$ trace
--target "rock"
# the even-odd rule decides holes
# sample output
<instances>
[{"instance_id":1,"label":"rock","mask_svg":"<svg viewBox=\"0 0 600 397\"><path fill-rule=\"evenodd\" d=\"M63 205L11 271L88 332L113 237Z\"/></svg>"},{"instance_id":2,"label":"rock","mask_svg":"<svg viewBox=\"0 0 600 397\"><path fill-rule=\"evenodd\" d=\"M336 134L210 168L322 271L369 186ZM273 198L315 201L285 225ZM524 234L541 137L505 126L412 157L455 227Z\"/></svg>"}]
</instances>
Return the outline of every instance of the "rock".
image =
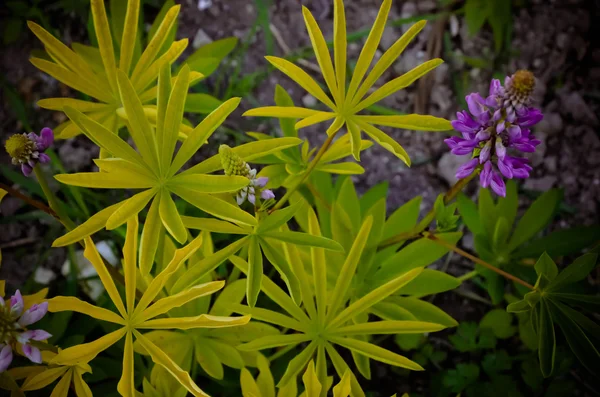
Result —
<instances>
[{"instance_id":1,"label":"rock","mask_svg":"<svg viewBox=\"0 0 600 397\"><path fill-rule=\"evenodd\" d=\"M452 37L455 37L459 34L460 26L458 18L453 14L450 17L449 21L450 27L450 32Z\"/></svg>"},{"instance_id":2,"label":"rock","mask_svg":"<svg viewBox=\"0 0 600 397\"><path fill-rule=\"evenodd\" d=\"M549 136L558 135L562 133L564 125L562 117L558 113L550 112L544 113L544 117L540 123L534 127L534 132L536 135L538 131L542 131Z\"/></svg>"},{"instance_id":3,"label":"rock","mask_svg":"<svg viewBox=\"0 0 600 397\"><path fill-rule=\"evenodd\" d=\"M385 51L386 50L390 48L397 40L400 36L395 28L386 28L388 29L384 29L380 42L380 48Z\"/></svg>"},{"instance_id":4,"label":"rock","mask_svg":"<svg viewBox=\"0 0 600 397\"><path fill-rule=\"evenodd\" d=\"M563 108L566 112L572 116L574 120L590 124L594 126L598 125L598 119L594 113L589 107L579 92L572 92L561 95L561 100Z\"/></svg>"},{"instance_id":5,"label":"rock","mask_svg":"<svg viewBox=\"0 0 600 397\"><path fill-rule=\"evenodd\" d=\"M302 102L305 107L310 108L314 108L317 104L317 100L312 95L308 94L302 97Z\"/></svg>"},{"instance_id":6,"label":"rock","mask_svg":"<svg viewBox=\"0 0 600 397\"><path fill-rule=\"evenodd\" d=\"M433 86L431 93L431 101L439 107L442 113L446 113L450 109L453 104L452 99L451 100L453 94L449 87L441 84L437 84Z\"/></svg>"},{"instance_id":7,"label":"rock","mask_svg":"<svg viewBox=\"0 0 600 397\"><path fill-rule=\"evenodd\" d=\"M438 173L447 183L450 186L454 185L458 180L455 175L458 168L467 161L469 160L469 156L459 156L455 155L450 152L445 152L442 156L438 162L437 167Z\"/></svg>"},{"instance_id":8,"label":"rock","mask_svg":"<svg viewBox=\"0 0 600 397\"><path fill-rule=\"evenodd\" d=\"M552 188L556 184L557 180L557 176L545 176L538 179L532 179L534 178L527 179L524 185L524 189L544 192Z\"/></svg>"},{"instance_id":9,"label":"rock","mask_svg":"<svg viewBox=\"0 0 600 397\"><path fill-rule=\"evenodd\" d=\"M555 156L549 156L544 160L544 164L547 170L552 173L556 172L557 168L557 157Z\"/></svg>"},{"instance_id":10,"label":"rock","mask_svg":"<svg viewBox=\"0 0 600 397\"><path fill-rule=\"evenodd\" d=\"M530 154L527 156L531 161L533 167L541 165L544 161L544 157L547 149L546 138L546 134L543 130L535 133L535 137L542 142L536 147L535 152Z\"/></svg>"},{"instance_id":11,"label":"rock","mask_svg":"<svg viewBox=\"0 0 600 397\"><path fill-rule=\"evenodd\" d=\"M38 267L37 267L34 273L34 281L39 284L46 285L51 284L49 283L55 279L56 279L56 274L51 270L40 266Z\"/></svg>"},{"instance_id":12,"label":"rock","mask_svg":"<svg viewBox=\"0 0 600 397\"><path fill-rule=\"evenodd\" d=\"M213 42L213 41L203 29L199 29L196 34L193 40L192 46L197 49L198 48L205 45L210 43Z\"/></svg>"},{"instance_id":13,"label":"rock","mask_svg":"<svg viewBox=\"0 0 600 397\"><path fill-rule=\"evenodd\" d=\"M203 11L211 7L212 7L212 0L199 0L197 6L200 11Z\"/></svg>"},{"instance_id":14,"label":"rock","mask_svg":"<svg viewBox=\"0 0 600 397\"><path fill-rule=\"evenodd\" d=\"M556 44L558 48L563 49L567 44L569 40L569 38L567 34L563 32L564 33L559 33L556 37Z\"/></svg>"}]
</instances>

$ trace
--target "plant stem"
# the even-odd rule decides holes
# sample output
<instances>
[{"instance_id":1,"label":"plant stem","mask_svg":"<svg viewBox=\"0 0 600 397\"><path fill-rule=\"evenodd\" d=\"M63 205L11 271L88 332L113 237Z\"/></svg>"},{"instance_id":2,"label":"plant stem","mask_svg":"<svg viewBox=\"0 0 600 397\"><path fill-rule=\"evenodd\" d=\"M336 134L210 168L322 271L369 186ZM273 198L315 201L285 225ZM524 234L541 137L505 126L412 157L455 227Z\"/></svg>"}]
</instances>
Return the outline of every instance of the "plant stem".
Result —
<instances>
[{"instance_id":1,"label":"plant stem","mask_svg":"<svg viewBox=\"0 0 600 397\"><path fill-rule=\"evenodd\" d=\"M534 289L534 286L513 275L502 270L465 251L459 248L454 245L447 242L430 233L424 232L423 236L433 241L439 245L444 247L490 270L497 273L502 276L506 278L524 286L532 290ZM473 276L469 276L470 279Z\"/></svg>"},{"instance_id":2,"label":"plant stem","mask_svg":"<svg viewBox=\"0 0 600 397\"><path fill-rule=\"evenodd\" d=\"M478 275L478 272L475 270L473 270L457 278L461 283L466 281Z\"/></svg>"},{"instance_id":3,"label":"plant stem","mask_svg":"<svg viewBox=\"0 0 600 397\"><path fill-rule=\"evenodd\" d=\"M305 181L316 166L331 144L334 138L339 130L328 136L328 137L319 150L315 156L311 161L308 166L306 170L299 181L292 187L286 191L285 195L270 209L270 213L278 209L280 209L291 196Z\"/></svg>"},{"instance_id":4,"label":"plant stem","mask_svg":"<svg viewBox=\"0 0 600 397\"><path fill-rule=\"evenodd\" d=\"M75 224L70 218L64 211L62 206L58 200L54 193L50 188L45 176L39 164L36 164L33 168L35 174L39 184L42 189L50 207L58 216L58 219L70 230L75 228Z\"/></svg>"},{"instance_id":5,"label":"plant stem","mask_svg":"<svg viewBox=\"0 0 600 397\"><path fill-rule=\"evenodd\" d=\"M435 218L435 208L432 208L418 224L409 231L401 233L386 240L381 243L378 248L383 248L415 237L422 233L425 229ZM472 174L467 177L457 181L444 196L444 204L447 204L454 199L463 188L479 173L475 170Z\"/></svg>"},{"instance_id":6,"label":"plant stem","mask_svg":"<svg viewBox=\"0 0 600 397\"><path fill-rule=\"evenodd\" d=\"M11 195L46 213L60 221L60 219L57 213L43 203L27 196L22 193L16 189L2 183L0 183L0 189L7 191Z\"/></svg>"}]
</instances>

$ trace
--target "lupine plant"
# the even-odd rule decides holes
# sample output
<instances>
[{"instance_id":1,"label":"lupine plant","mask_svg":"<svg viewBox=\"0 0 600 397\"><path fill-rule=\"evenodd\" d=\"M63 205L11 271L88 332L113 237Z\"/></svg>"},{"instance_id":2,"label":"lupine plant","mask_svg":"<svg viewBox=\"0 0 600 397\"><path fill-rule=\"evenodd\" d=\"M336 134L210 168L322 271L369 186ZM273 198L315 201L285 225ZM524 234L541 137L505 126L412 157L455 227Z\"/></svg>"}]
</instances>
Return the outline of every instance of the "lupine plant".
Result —
<instances>
[{"instance_id":1,"label":"lupine plant","mask_svg":"<svg viewBox=\"0 0 600 397\"><path fill-rule=\"evenodd\" d=\"M74 43L70 49L34 22L28 26L44 45L46 55L30 59L41 70L87 97L41 99L40 108L64 112L69 120L53 130L15 134L4 143L7 152L26 177L34 172L49 206L2 184L0 198L11 193L59 220L66 230L51 246L80 246L106 292L96 301L83 293L48 296L48 289L24 297L18 289L5 300L5 281L0 282L0 387L15 396L45 391L55 397L70 395L174 396L241 395L245 397L366 396L363 380L372 378L371 360L412 371L423 371L423 366L394 349L416 349L425 335L458 325L457 321L425 297L456 289L464 280L480 280L495 304L509 302L508 308L491 311L480 324L501 330L511 325L494 323L518 314L520 334L538 354L542 376L552 376L557 346L555 328L562 330L569 348L589 372L599 368L598 325L589 313L598 312L598 297L581 290L582 282L597 264L597 247L560 270L556 264L560 257L581 252L597 242L598 228L592 226L538 237L557 210L561 198L558 189L543 193L520 218L517 179L527 178L533 169L526 158L510 152L532 153L539 143L530 129L544 117L531 100L535 79L532 73L521 69L501 82L492 80L487 98L473 92L466 97L467 108L452 121L428 115L371 115L370 107L411 84L444 61L434 58L380 86L378 81L425 25L418 21L373 63L393 1L384 0L354 67L348 70L346 24L343 0L334 0L333 55L312 13L305 6L301 11L323 79L322 83L288 60L268 55L267 61L319 101L327 110L297 107L281 85L275 88L274 104L245 111L245 116L279 118L280 131L249 132L250 142L232 147L224 144L204 159L199 156L201 146L212 150L213 138L243 98L218 99L189 92L191 86L212 72L235 43L228 39L203 47L186 60L180 60L188 40L174 41L179 6L168 0L145 38L139 27L140 0L112 1L109 14L102 0L91 0L95 47ZM410 157L402 146L379 127L462 134L444 137L452 153L469 157L457 173L458 182L421 216L422 198L418 196L390 212L386 206L387 184L377 185L359 197L349 175L364 173L359 154L377 143L410 166ZM41 166L52 161L47 152L55 141L82 134L101 150L92 172L54 174L54 179L70 188L123 190L131 195L84 218L71 219L64 203L51 189ZM69 342L52 336L50 318L68 313L85 318L89 332ZM434 263L451 251L477 264L472 272L454 278ZM99 233L123 242L117 266L110 265L94 241ZM479 347L477 328L466 323L450 339L462 352ZM445 375L444 385L453 393L465 389L471 367L462 364ZM108 390L94 383L102 360L109 360L117 368ZM318 149L299 138L298 130L313 125L328 137ZM464 233L461 223L474 235L476 256L456 246ZM481 187L477 204L461 191L478 175ZM184 112L196 109L206 115L198 124L187 120ZM382 342L392 334L397 345Z\"/></svg>"}]
</instances>

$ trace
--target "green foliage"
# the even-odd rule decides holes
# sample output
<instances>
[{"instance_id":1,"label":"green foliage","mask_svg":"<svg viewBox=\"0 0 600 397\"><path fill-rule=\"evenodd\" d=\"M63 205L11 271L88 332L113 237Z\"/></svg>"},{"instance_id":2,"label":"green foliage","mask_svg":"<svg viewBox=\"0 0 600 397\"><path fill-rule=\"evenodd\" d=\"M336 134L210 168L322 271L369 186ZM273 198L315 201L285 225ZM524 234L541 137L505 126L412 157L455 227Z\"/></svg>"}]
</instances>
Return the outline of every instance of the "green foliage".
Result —
<instances>
[{"instance_id":1,"label":"green foliage","mask_svg":"<svg viewBox=\"0 0 600 397\"><path fill-rule=\"evenodd\" d=\"M537 335L540 366L542 373L546 378L552 375L555 367L556 345L556 325L560 328L570 349L584 367L594 373L600 363L600 354L597 349L600 326L583 313L597 313L600 307L600 301L598 297L582 293L576 287L596 266L598 256L595 250L578 258L560 272L552 259L544 252L535 265L535 270L538 277L534 291L527 293L523 300L514 302L507 306L507 311L518 313L524 312L530 314L533 327Z\"/></svg>"},{"instance_id":2,"label":"green foliage","mask_svg":"<svg viewBox=\"0 0 600 397\"><path fill-rule=\"evenodd\" d=\"M474 35L479 32L486 22L491 26L493 34L496 52L500 52L503 48L509 44L512 37L512 0L467 0L465 3L465 18L470 35Z\"/></svg>"}]
</instances>

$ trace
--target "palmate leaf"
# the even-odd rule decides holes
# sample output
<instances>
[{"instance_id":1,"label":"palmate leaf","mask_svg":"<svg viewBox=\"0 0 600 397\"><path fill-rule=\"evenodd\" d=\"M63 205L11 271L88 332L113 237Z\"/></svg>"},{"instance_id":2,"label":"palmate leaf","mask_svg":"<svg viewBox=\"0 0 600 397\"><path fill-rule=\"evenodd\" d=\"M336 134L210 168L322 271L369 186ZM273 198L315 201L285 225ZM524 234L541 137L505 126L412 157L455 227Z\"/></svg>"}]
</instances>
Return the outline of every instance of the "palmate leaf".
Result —
<instances>
[{"instance_id":1,"label":"palmate leaf","mask_svg":"<svg viewBox=\"0 0 600 397\"><path fill-rule=\"evenodd\" d=\"M252 315L256 319L295 331L286 335L263 337L238 346L241 351L252 351L284 346L293 347L308 342L289 364L278 386L284 387L294 380L316 355L316 368L314 376L321 386L327 384L326 357L330 357L339 376L343 378L348 366L335 350L334 345L346 348L357 355L359 363L367 368L359 368L361 372L368 371L368 357L393 365L419 370L420 366L406 358L369 343L365 336L373 334L414 333L434 332L447 327L436 322L398 320L369 322L366 316L364 322L353 323L352 319L358 319L381 302L387 299L404 285L415 279L422 269L418 268L391 279L388 283L375 288L356 301L349 301L351 280L356 276L357 265L364 252L366 243L373 224L373 218L367 215L350 249L344 256L344 263L338 272L332 290L327 290L325 269L329 262L321 247L311 246L311 254L312 274L304 272L303 257L298 254L301 247L291 246L286 242L280 243L284 248L284 253L291 267L295 269L304 305L299 308L277 285L267 278L262 277L261 290L287 314L266 309L235 304L230 307L236 312ZM317 218L311 207L300 207L308 211L308 227L311 235L319 236L320 232ZM245 274L249 274L252 265L238 257L232 257L230 261ZM353 374L347 380L354 395L364 395ZM294 215L291 209L290 214L284 218Z\"/></svg>"},{"instance_id":2,"label":"palmate leaf","mask_svg":"<svg viewBox=\"0 0 600 397\"><path fill-rule=\"evenodd\" d=\"M600 326L586 315L579 309L574 309L569 306L580 307L593 313L597 312L600 305L600 299L596 296L572 292L574 285L584 279L596 266L598 256L595 250L580 257L560 272L551 258L545 252L535 265L538 280L533 291L525 295L525 299L512 303L507 307L507 311L519 313L530 313L531 322L538 338L540 369L545 378L553 374L554 368L556 345L556 326L558 326L564 335L570 348L585 368L594 372L600 362L600 355L598 351L598 334Z\"/></svg>"},{"instance_id":3,"label":"palmate leaf","mask_svg":"<svg viewBox=\"0 0 600 397\"><path fill-rule=\"evenodd\" d=\"M173 5L160 16L153 28L151 40L143 51L138 46L142 32L138 32L140 0L131 0L117 10L111 7L114 14L109 22L103 0L92 0L91 11L98 48L88 47L74 43L72 51L40 26L32 22L28 22L29 28L43 43L51 62L37 58L32 58L32 63L43 71L73 88L97 99L99 103L88 101L79 101L76 108L73 101L65 103L66 98L51 98L42 100L38 103L43 108L62 111L65 105L73 107L106 126L113 133L125 123L116 115L121 102L118 84L118 69L131 79L135 93L147 104L156 98L156 91L148 90L148 86L155 82L162 67L171 65L181 54L187 45L187 39L173 43L174 26L176 22L180 6ZM70 120L60 125L55 131L57 137L66 139L80 133L82 128ZM111 36L111 21L114 32L118 37ZM160 50L164 46L169 48L163 54Z\"/></svg>"},{"instance_id":4,"label":"palmate leaf","mask_svg":"<svg viewBox=\"0 0 600 397\"><path fill-rule=\"evenodd\" d=\"M298 277L298 269L293 269L286 257L286 250L282 247L281 242L292 245L312 247L318 247L333 251L343 251L342 247L333 240L305 233L293 232L286 228L286 224L304 204L298 203L273 212L259 219L255 227L249 227L237 220L237 224L202 218L184 217L184 223L187 228L216 232L239 234L248 236L235 243L236 251L229 251L229 256L233 255L240 247L247 246L249 260L247 294L248 304L253 308L260 292L263 273L263 254L277 270L281 276L295 302L299 305L302 300L302 295ZM188 284L192 279L197 280L214 269L211 263L210 267L197 266L182 277ZM204 259L208 260L212 257L219 258L219 263L228 258L217 253Z\"/></svg>"},{"instance_id":5,"label":"palmate leaf","mask_svg":"<svg viewBox=\"0 0 600 397\"><path fill-rule=\"evenodd\" d=\"M296 129L334 119L327 131L328 135L336 133L345 125L350 138L351 153L358 161L361 148L361 131L409 165L410 160L405 150L396 142L374 125L391 126L401 128L431 131L443 131L451 129L450 123L446 120L430 116L413 115L401 116L367 116L359 113L365 108L406 87L443 62L439 59L430 60L382 86L366 98L367 93L377 80L391 65L410 41L424 26L424 22L417 23L390 47L375 64L369 74L365 77L375 55L391 6L391 0L385 0L382 5L357 62L349 85L346 89L346 38L346 30L344 6L342 0L335 0L334 5L334 46L333 62L322 33L310 11L304 6L302 12L313 49L325 83L331 95L324 92L315 80L299 67L284 59L270 56L265 57L272 65L293 80L310 94L331 110L325 112L309 109L284 105L257 108L248 111L243 115L254 116L302 119L294 125Z\"/></svg>"}]
</instances>

